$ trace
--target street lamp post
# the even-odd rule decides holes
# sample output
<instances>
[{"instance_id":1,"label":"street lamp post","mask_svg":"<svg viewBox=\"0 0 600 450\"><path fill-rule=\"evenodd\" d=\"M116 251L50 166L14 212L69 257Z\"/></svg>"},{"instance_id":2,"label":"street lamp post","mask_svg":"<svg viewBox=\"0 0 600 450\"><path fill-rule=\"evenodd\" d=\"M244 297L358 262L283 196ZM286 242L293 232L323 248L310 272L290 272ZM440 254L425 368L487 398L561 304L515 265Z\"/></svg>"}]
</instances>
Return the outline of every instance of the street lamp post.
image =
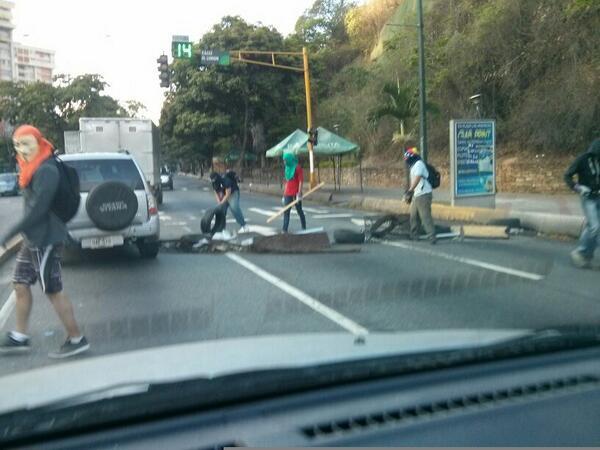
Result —
<instances>
[{"instance_id":1,"label":"street lamp post","mask_svg":"<svg viewBox=\"0 0 600 450\"><path fill-rule=\"evenodd\" d=\"M424 42L423 15L423 9L422 0L417 0L417 12L419 40L419 82L420 126L420 142L421 156L424 161L427 161L428 152L427 139L426 101L426 80L425 65Z\"/></svg>"},{"instance_id":2,"label":"street lamp post","mask_svg":"<svg viewBox=\"0 0 600 450\"><path fill-rule=\"evenodd\" d=\"M394 26L414 28L415 26L418 30L419 69L419 113L420 135L420 140L419 145L422 159L427 161L428 146L427 145L426 96L426 81L425 58L424 30L423 17L423 9L422 0L416 0L417 10L417 25L402 23L388 23L387 26Z\"/></svg>"}]
</instances>

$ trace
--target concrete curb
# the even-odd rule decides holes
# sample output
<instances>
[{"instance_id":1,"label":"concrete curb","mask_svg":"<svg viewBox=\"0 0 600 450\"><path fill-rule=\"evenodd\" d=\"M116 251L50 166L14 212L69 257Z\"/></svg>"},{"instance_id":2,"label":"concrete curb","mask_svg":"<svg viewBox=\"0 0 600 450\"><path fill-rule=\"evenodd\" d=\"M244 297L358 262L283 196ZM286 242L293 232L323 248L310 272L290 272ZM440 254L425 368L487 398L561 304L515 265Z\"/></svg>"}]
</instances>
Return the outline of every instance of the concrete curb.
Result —
<instances>
[{"instance_id":1,"label":"concrete curb","mask_svg":"<svg viewBox=\"0 0 600 450\"><path fill-rule=\"evenodd\" d=\"M503 209L492 209L472 207L454 207L446 204L434 203L432 207L432 214L435 219L445 221L471 223L486 225L493 221L505 219L519 219L522 227L545 234L579 237L585 223L584 217L521 211L511 211ZM402 214L409 213L409 206L401 199L386 199L374 197L353 196L343 205L350 208L369 211ZM254 186L246 186L246 191L251 192L280 196L282 191L278 187ZM335 193L316 193L308 200L324 204L335 204Z\"/></svg>"},{"instance_id":2,"label":"concrete curb","mask_svg":"<svg viewBox=\"0 0 600 450\"><path fill-rule=\"evenodd\" d=\"M0 266L12 257L20 248L23 241L22 237L18 237L13 239L7 245L6 250L0 250Z\"/></svg>"}]
</instances>

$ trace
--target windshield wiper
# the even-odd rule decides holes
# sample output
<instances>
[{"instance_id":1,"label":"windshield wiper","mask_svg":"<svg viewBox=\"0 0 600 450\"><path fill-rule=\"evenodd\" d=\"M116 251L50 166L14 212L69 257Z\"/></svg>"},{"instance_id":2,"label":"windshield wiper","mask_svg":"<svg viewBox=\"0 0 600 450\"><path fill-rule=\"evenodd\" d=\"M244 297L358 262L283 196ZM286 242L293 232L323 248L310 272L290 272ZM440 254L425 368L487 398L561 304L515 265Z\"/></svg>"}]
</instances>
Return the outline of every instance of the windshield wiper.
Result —
<instances>
[{"instance_id":1,"label":"windshield wiper","mask_svg":"<svg viewBox=\"0 0 600 450\"><path fill-rule=\"evenodd\" d=\"M0 443L14 442L26 436L48 437L55 433L79 432L99 426L121 426L138 421L203 410L221 406L333 386L424 371L436 370L464 365L589 347L600 346L600 327L562 327L542 329L494 344L460 349L396 355L318 365L309 367L256 371L228 375L215 378L203 378L165 383L133 383L78 395L46 406L12 412L0 417Z\"/></svg>"}]
</instances>

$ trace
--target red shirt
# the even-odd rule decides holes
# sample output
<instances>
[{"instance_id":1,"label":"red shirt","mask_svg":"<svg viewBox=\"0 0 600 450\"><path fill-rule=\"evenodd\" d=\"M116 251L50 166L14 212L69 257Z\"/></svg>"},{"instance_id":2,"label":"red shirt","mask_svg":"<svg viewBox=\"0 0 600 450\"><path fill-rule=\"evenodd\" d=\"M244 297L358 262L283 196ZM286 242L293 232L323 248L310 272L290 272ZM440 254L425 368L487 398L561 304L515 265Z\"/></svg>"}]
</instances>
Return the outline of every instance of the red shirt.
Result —
<instances>
[{"instance_id":1,"label":"red shirt","mask_svg":"<svg viewBox=\"0 0 600 450\"><path fill-rule=\"evenodd\" d=\"M300 183L302 183L304 179L303 174L303 170L300 165L298 165L295 172L294 177L286 182L284 193L284 196L296 196L299 191Z\"/></svg>"}]
</instances>

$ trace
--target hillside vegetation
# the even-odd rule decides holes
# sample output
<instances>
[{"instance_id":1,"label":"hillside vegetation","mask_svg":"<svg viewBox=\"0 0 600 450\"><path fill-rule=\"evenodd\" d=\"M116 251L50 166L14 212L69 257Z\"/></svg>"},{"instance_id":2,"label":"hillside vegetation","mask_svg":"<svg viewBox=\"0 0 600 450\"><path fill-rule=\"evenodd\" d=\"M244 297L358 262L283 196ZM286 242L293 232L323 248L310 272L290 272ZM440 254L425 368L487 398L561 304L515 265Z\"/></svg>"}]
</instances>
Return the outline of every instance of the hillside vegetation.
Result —
<instances>
[{"instance_id":1,"label":"hillside vegetation","mask_svg":"<svg viewBox=\"0 0 600 450\"><path fill-rule=\"evenodd\" d=\"M476 112L468 97L481 94L481 116L497 120L498 143L504 151L541 152L555 155L579 151L600 134L600 0L424 0L425 21L429 140L432 153L447 151L449 119L474 117ZM248 24L238 17L226 17L198 42L198 48L210 47L263 50L297 50L306 45L310 50L316 124L335 130L360 144L363 159L391 164L400 160L401 147L418 139L418 62L415 0L370 0L359 5L343 0L318 0L298 19L295 32L287 37L270 27ZM306 128L302 76L266 68L236 64L229 67L212 66L203 71L197 70L198 61L178 61L174 68L174 86L166 100L161 120L165 145L177 159L202 161L234 150L260 155L296 128ZM280 62L298 65L297 61L281 59Z\"/></svg>"}]
</instances>

